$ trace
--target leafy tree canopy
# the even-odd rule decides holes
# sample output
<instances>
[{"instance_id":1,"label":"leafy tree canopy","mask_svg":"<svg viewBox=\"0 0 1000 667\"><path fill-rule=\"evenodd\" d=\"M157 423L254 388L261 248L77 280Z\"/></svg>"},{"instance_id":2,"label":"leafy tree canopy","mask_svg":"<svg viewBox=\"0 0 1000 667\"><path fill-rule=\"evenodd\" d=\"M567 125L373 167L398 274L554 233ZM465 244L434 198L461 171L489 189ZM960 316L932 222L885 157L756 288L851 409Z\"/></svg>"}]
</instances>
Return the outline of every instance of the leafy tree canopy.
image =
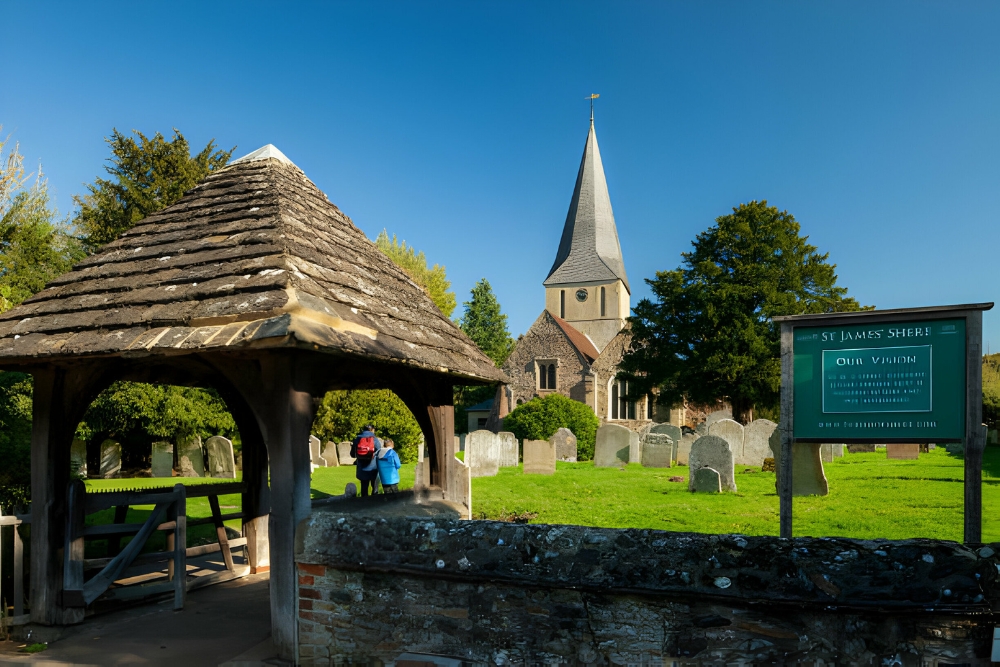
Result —
<instances>
[{"instance_id":1,"label":"leafy tree canopy","mask_svg":"<svg viewBox=\"0 0 1000 667\"><path fill-rule=\"evenodd\" d=\"M499 303L487 279L483 278L472 288L470 301L464 302L464 313L459 322L459 326L484 353L493 360L497 367L501 367L513 350L514 342L507 328L507 315L503 314Z\"/></svg>"},{"instance_id":2,"label":"leafy tree canopy","mask_svg":"<svg viewBox=\"0 0 1000 667\"><path fill-rule=\"evenodd\" d=\"M536 397L519 406L504 418L504 428L513 433L519 439L546 440L562 427L570 429L577 438L578 460L585 461L593 458L597 428L599 421L592 408L583 403L578 402L559 394L551 394L543 398Z\"/></svg>"},{"instance_id":3,"label":"leafy tree canopy","mask_svg":"<svg viewBox=\"0 0 1000 667\"><path fill-rule=\"evenodd\" d=\"M322 441L342 442L353 439L367 423L373 424L379 437L392 439L402 462L417 462L417 447L422 435L421 429L412 414L400 398L388 389L375 390L330 391L322 399L311 432Z\"/></svg>"},{"instance_id":4,"label":"leafy tree canopy","mask_svg":"<svg viewBox=\"0 0 1000 667\"><path fill-rule=\"evenodd\" d=\"M90 251L119 237L143 218L176 202L189 189L211 172L226 165L234 149L227 151L217 150L213 139L200 152L192 157L188 142L179 130L174 129L173 140L167 140L158 131L151 139L134 129L130 137L114 129L111 137L106 139L113 153L105 168L111 178L99 178L92 184L87 186L88 194L73 197L79 209L74 222L83 235Z\"/></svg>"},{"instance_id":5,"label":"leafy tree canopy","mask_svg":"<svg viewBox=\"0 0 1000 667\"><path fill-rule=\"evenodd\" d=\"M30 443L32 419L32 379L30 375L12 372L0 372L0 462L0 507L7 513L14 505L25 504L30 497Z\"/></svg>"},{"instance_id":6,"label":"leafy tree canopy","mask_svg":"<svg viewBox=\"0 0 1000 667\"><path fill-rule=\"evenodd\" d=\"M418 285L423 289L446 317L451 317L457 303L455 293L450 291L451 283L447 280L445 266L437 264L429 268L424 251L417 251L411 246L407 246L406 241L398 241L395 235L390 238L384 229L375 240L376 246L398 266Z\"/></svg>"},{"instance_id":7,"label":"leafy tree canopy","mask_svg":"<svg viewBox=\"0 0 1000 667\"><path fill-rule=\"evenodd\" d=\"M630 319L633 345L621 364L622 377L629 380L630 392L638 396L658 385L660 403L674 405L686 399L707 405L722 397L728 399L738 422L750 421L755 406L776 407L780 388L779 328L770 320L773 316L859 310L858 301L847 296L847 289L836 284L835 266L800 234L800 225L788 211L781 211L762 200L740 205L695 239L692 252L683 253L682 266L672 271L657 272L655 279L647 280L655 297L638 302Z\"/></svg>"}]
</instances>

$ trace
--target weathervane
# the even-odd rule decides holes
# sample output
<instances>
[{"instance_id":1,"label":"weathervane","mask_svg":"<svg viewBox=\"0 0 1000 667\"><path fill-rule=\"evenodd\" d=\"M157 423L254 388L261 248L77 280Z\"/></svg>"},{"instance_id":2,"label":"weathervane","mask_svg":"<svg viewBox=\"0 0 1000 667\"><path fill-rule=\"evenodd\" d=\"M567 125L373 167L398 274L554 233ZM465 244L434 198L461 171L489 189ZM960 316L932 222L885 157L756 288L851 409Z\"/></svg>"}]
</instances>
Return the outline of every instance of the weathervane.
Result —
<instances>
[{"instance_id":1,"label":"weathervane","mask_svg":"<svg viewBox=\"0 0 1000 667\"><path fill-rule=\"evenodd\" d=\"M591 94L588 99L590 100L591 113L591 117L590 119L592 123L594 119L594 100L601 96L598 94Z\"/></svg>"}]
</instances>

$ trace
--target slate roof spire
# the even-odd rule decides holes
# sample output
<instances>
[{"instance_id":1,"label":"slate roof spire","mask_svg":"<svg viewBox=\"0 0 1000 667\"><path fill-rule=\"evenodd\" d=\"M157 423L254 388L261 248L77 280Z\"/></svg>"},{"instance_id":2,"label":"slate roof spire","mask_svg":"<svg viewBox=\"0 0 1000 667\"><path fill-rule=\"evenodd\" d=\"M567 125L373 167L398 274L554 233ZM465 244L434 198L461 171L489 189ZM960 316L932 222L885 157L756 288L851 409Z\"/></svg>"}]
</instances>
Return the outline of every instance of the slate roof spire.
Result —
<instances>
[{"instance_id":1,"label":"slate roof spire","mask_svg":"<svg viewBox=\"0 0 1000 667\"><path fill-rule=\"evenodd\" d=\"M543 285L548 286L620 279L630 294L630 289L626 274L592 116L590 127L574 190L555 261Z\"/></svg>"}]
</instances>

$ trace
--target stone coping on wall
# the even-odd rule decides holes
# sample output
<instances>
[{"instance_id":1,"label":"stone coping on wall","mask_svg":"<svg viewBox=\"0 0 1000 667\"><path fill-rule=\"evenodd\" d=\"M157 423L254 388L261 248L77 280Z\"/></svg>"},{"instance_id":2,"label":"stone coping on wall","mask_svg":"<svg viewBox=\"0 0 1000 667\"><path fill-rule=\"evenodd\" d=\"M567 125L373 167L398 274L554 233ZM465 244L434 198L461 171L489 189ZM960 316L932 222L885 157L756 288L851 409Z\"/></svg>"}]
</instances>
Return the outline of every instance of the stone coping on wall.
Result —
<instances>
[{"instance_id":1,"label":"stone coping on wall","mask_svg":"<svg viewBox=\"0 0 1000 667\"><path fill-rule=\"evenodd\" d=\"M297 528L296 561L346 571L390 573L470 583L485 582L610 594L665 596L677 600L717 601L738 606L766 605L827 610L976 615L991 613L992 603L1000 598L998 545L962 545L954 542L920 539L898 541L699 534L632 529L607 529L577 526L455 520L447 514L416 516L407 517L406 501L393 504L364 503L372 511L339 513L332 508L314 513Z\"/></svg>"}]
</instances>

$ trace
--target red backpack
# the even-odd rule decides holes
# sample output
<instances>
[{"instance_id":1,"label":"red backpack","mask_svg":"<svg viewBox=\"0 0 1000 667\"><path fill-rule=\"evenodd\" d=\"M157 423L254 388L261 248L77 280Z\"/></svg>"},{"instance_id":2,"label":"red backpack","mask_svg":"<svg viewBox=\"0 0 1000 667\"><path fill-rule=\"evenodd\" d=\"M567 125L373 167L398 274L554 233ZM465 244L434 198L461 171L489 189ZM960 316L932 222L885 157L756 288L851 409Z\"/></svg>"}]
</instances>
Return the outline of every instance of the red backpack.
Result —
<instances>
[{"instance_id":1,"label":"red backpack","mask_svg":"<svg viewBox=\"0 0 1000 667\"><path fill-rule=\"evenodd\" d=\"M362 461L366 462L370 461L375 451L375 447L374 436L370 435L359 437L356 450L356 458Z\"/></svg>"}]
</instances>

